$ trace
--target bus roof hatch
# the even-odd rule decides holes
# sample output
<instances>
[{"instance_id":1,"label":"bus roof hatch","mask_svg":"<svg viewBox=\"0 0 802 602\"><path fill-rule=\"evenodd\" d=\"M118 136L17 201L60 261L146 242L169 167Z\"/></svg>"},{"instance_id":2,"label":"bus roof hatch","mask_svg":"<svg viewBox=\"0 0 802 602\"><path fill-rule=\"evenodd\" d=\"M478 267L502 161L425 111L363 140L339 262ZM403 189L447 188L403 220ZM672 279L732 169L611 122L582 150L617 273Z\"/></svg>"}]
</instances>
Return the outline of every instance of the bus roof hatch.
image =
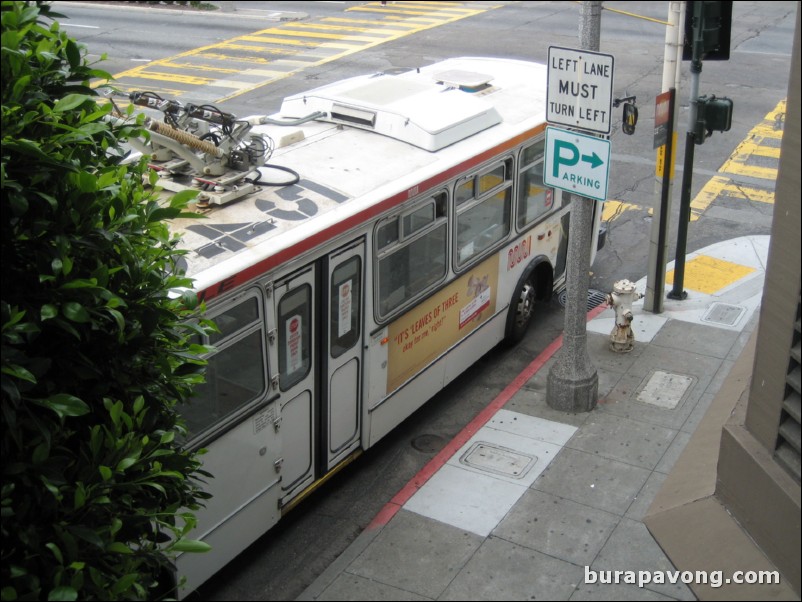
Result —
<instances>
[{"instance_id":1,"label":"bus roof hatch","mask_svg":"<svg viewBox=\"0 0 802 602\"><path fill-rule=\"evenodd\" d=\"M491 77L472 73L471 86L454 83L451 78L442 78L414 71L398 75L378 74L353 78L284 99L280 113L283 118L301 118L314 112L321 112L325 114L320 120L347 125L376 132L430 151L435 151L476 134L501 122L502 118L493 105L475 94L477 85L487 91Z\"/></svg>"}]
</instances>

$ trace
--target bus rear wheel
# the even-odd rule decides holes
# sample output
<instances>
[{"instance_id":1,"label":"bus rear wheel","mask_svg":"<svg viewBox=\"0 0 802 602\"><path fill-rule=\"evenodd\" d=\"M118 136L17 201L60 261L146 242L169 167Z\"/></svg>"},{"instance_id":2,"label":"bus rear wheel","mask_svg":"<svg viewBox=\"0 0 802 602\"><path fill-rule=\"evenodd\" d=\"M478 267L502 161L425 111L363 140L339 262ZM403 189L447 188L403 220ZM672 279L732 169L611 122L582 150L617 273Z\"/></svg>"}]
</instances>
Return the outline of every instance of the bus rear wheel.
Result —
<instances>
[{"instance_id":1,"label":"bus rear wheel","mask_svg":"<svg viewBox=\"0 0 802 602\"><path fill-rule=\"evenodd\" d=\"M535 312L535 307L537 298L535 285L531 280L527 279L519 286L517 293L513 298L510 308L510 314L507 331L506 340L510 345L515 344L522 340L528 330Z\"/></svg>"}]
</instances>

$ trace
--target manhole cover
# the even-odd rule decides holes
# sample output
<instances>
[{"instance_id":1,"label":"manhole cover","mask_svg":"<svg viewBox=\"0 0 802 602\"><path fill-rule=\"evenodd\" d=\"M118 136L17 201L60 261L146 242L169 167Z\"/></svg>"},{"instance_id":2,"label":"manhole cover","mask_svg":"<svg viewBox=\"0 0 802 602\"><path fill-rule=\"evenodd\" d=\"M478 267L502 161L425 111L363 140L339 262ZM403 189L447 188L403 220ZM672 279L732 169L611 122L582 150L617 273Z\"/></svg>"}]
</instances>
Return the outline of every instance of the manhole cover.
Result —
<instances>
[{"instance_id":1,"label":"manhole cover","mask_svg":"<svg viewBox=\"0 0 802 602\"><path fill-rule=\"evenodd\" d=\"M693 377L659 371L654 371L637 396L637 400L646 403L657 406L664 409L674 409L684 397L688 389L694 382Z\"/></svg>"},{"instance_id":2,"label":"manhole cover","mask_svg":"<svg viewBox=\"0 0 802 602\"><path fill-rule=\"evenodd\" d=\"M720 324L730 326L734 326L740 319L743 314L747 309L740 306L717 302L712 304L701 320L707 322Z\"/></svg>"},{"instance_id":3,"label":"manhole cover","mask_svg":"<svg viewBox=\"0 0 802 602\"><path fill-rule=\"evenodd\" d=\"M460 458L460 462L468 466L487 472L518 478L523 478L537 461L537 457L524 454L510 449L504 448L485 442L477 442Z\"/></svg>"},{"instance_id":4,"label":"manhole cover","mask_svg":"<svg viewBox=\"0 0 802 602\"><path fill-rule=\"evenodd\" d=\"M594 289L589 289L588 291L587 310L589 311L606 302L607 296L605 293ZM567 302L567 290L563 289L558 295L558 301L562 307L565 307Z\"/></svg>"},{"instance_id":5,"label":"manhole cover","mask_svg":"<svg viewBox=\"0 0 802 602\"><path fill-rule=\"evenodd\" d=\"M439 451L444 445L444 440L441 436L433 434L424 434L413 439L411 443L413 448L419 451L427 453L433 453Z\"/></svg>"}]
</instances>

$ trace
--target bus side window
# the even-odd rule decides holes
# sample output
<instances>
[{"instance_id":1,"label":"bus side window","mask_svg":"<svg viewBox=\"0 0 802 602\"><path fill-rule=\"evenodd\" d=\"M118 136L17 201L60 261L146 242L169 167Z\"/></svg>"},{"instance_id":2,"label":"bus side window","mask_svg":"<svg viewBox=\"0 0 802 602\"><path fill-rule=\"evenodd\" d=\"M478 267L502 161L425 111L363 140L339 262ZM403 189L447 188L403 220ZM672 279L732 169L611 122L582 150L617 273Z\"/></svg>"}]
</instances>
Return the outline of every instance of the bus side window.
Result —
<instances>
[{"instance_id":1,"label":"bus side window","mask_svg":"<svg viewBox=\"0 0 802 602\"><path fill-rule=\"evenodd\" d=\"M517 222L518 229L522 229L550 211L554 208L554 190L544 184L543 177L545 141L541 140L523 149L521 156L521 167L519 179Z\"/></svg>"},{"instance_id":2,"label":"bus side window","mask_svg":"<svg viewBox=\"0 0 802 602\"><path fill-rule=\"evenodd\" d=\"M212 334L206 342L216 349L207 357L206 382L196 387L188 406L182 413L192 438L229 416L252 401L260 398L266 389L267 360L264 345L264 319L260 297L254 292L238 303L210 316L222 332Z\"/></svg>"},{"instance_id":3,"label":"bus side window","mask_svg":"<svg viewBox=\"0 0 802 602\"><path fill-rule=\"evenodd\" d=\"M502 240L506 239L511 229L512 178L511 173L512 160L508 159L475 176L476 183L474 187L476 198L464 201L457 207L456 228L457 266L462 268ZM468 188L461 183L458 188Z\"/></svg>"},{"instance_id":4,"label":"bus side window","mask_svg":"<svg viewBox=\"0 0 802 602\"><path fill-rule=\"evenodd\" d=\"M380 318L386 318L395 310L441 281L447 275L447 193L441 192L409 212L382 222L376 230L378 289L377 309ZM400 231L400 236L394 241L387 233Z\"/></svg>"}]
</instances>

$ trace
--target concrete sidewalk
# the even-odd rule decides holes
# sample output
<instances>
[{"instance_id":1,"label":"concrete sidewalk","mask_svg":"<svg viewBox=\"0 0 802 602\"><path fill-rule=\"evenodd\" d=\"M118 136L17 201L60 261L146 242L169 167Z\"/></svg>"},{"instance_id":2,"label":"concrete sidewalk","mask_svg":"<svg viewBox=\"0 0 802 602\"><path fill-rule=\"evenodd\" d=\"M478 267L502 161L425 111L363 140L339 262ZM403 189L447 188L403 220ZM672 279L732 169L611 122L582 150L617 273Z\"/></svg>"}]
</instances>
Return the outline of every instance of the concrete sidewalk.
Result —
<instances>
[{"instance_id":1,"label":"concrete sidewalk","mask_svg":"<svg viewBox=\"0 0 802 602\"><path fill-rule=\"evenodd\" d=\"M634 307L635 349L625 355L609 351L609 335L615 322L612 310L601 307L589 313L588 350L599 377L599 404L593 412L572 415L550 409L546 402L546 382L559 339L539 356L381 511L370 526L298 599L303 600L696 600L687 573L680 575L647 529L643 519L664 481L689 441L756 327L770 237L754 235L717 244L687 256L685 278L688 300L665 302L664 314L643 312L641 300ZM787 586L760 586L761 599L788 598ZM710 575L707 588L718 586L712 580L730 578L730 574ZM637 283L638 291L645 292L645 278Z\"/></svg>"}]
</instances>

